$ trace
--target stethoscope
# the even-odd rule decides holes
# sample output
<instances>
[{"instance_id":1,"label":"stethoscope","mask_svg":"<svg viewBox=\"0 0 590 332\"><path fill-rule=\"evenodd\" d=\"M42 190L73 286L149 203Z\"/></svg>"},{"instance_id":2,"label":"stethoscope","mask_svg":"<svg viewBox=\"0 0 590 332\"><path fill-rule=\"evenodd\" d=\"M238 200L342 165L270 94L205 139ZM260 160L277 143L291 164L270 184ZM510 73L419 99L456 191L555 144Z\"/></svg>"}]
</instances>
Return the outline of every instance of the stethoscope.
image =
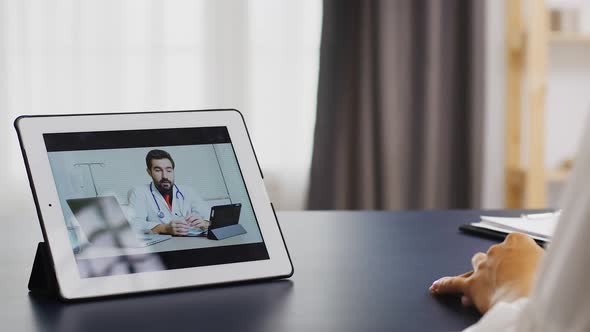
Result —
<instances>
[{"instance_id":1,"label":"stethoscope","mask_svg":"<svg viewBox=\"0 0 590 332\"><path fill-rule=\"evenodd\" d=\"M151 184L150 182L150 191L156 206L157 206L158 212L157 216L158 216L159 219L163 219L164 218L164 214L159 205L157 201L153 192L152 182ZM181 196L183 201L185 200L185 196L184 195L174 183L174 187L176 188L176 199L180 199L179 195Z\"/></svg>"}]
</instances>

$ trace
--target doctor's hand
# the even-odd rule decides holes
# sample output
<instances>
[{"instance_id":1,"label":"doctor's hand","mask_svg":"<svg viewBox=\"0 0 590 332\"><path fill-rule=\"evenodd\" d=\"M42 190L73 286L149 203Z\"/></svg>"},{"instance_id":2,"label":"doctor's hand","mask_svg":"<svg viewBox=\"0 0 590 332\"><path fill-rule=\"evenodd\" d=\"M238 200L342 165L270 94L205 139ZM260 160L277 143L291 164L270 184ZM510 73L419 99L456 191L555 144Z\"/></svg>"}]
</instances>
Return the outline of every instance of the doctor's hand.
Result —
<instances>
[{"instance_id":1,"label":"doctor's hand","mask_svg":"<svg viewBox=\"0 0 590 332\"><path fill-rule=\"evenodd\" d=\"M172 235L178 236L182 236L187 234L189 229L189 224L185 222L187 221L181 220L173 220L168 224L166 226L166 233Z\"/></svg>"},{"instance_id":2,"label":"doctor's hand","mask_svg":"<svg viewBox=\"0 0 590 332\"><path fill-rule=\"evenodd\" d=\"M191 214L186 217L185 220L190 227L198 228L202 230L205 230L209 228L210 222L201 218L200 216L196 216Z\"/></svg>"},{"instance_id":3,"label":"doctor's hand","mask_svg":"<svg viewBox=\"0 0 590 332\"><path fill-rule=\"evenodd\" d=\"M158 234L167 234L177 236L182 236L187 234L189 229L188 223L184 220L173 220L166 224L160 224L151 229L152 232Z\"/></svg>"},{"instance_id":4,"label":"doctor's hand","mask_svg":"<svg viewBox=\"0 0 590 332\"><path fill-rule=\"evenodd\" d=\"M462 294L461 302L465 305L474 305L483 314L489 310L494 304L501 301L510 302L529 295L534 282L536 271L544 253L543 249L536 244L533 239L521 233L512 233L507 236L503 243L491 246L487 253L476 253L472 259L473 271L457 276L449 277L444 277L435 281L430 288L430 292L434 294Z\"/></svg>"}]
</instances>

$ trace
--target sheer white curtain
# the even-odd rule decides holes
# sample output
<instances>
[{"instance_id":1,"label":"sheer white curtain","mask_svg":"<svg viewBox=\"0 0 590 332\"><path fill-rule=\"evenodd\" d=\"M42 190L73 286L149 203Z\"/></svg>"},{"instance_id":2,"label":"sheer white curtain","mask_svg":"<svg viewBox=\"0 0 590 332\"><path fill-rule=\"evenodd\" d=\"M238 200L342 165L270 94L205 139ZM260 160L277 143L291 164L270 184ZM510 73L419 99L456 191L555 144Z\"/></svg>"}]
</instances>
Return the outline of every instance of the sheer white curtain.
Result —
<instances>
[{"instance_id":1,"label":"sheer white curtain","mask_svg":"<svg viewBox=\"0 0 590 332\"><path fill-rule=\"evenodd\" d=\"M3 185L0 195L4 203L30 199L26 176L12 122L18 114L75 113L216 108L237 108L244 114L265 175L271 196L281 209L302 209L306 190L313 134L321 21L321 1L233 0L198 1L190 0L100 0L90 1L68 0L0 0L0 139L6 152L0 179Z\"/></svg>"}]
</instances>

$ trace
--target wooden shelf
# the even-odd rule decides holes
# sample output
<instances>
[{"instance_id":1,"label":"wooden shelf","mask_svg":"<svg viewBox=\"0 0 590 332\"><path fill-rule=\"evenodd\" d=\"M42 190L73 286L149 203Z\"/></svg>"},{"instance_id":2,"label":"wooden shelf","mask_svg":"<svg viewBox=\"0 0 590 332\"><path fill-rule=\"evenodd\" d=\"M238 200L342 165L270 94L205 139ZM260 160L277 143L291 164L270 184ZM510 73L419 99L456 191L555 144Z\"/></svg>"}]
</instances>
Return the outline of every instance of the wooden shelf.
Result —
<instances>
[{"instance_id":1,"label":"wooden shelf","mask_svg":"<svg viewBox=\"0 0 590 332\"><path fill-rule=\"evenodd\" d=\"M506 61L505 90L506 101L505 118L505 149L504 154L505 208L543 208L547 206L547 184L564 182L570 175L567 167L548 169L545 165L545 128L546 124L545 103L547 84L548 59L551 47L590 46L590 32L582 33L561 33L550 31L550 15L546 5L547 0L504 0L505 10L505 57ZM522 153L526 150L527 159L523 165ZM528 126L528 130L523 131L523 122Z\"/></svg>"},{"instance_id":2,"label":"wooden shelf","mask_svg":"<svg viewBox=\"0 0 590 332\"><path fill-rule=\"evenodd\" d=\"M569 170L557 169L553 169L551 170L547 170L546 173L546 178L548 182L565 182L569 176L570 172Z\"/></svg>"},{"instance_id":3,"label":"wooden shelf","mask_svg":"<svg viewBox=\"0 0 590 332\"><path fill-rule=\"evenodd\" d=\"M505 17L506 97L505 122L505 207L510 208L546 208L546 183L544 162L545 158L544 136L545 132L545 99L546 91L549 36L548 17L544 0L505 0ZM527 163L523 166L521 155L525 148L527 152ZM524 134L522 129L522 122L528 124L528 130ZM528 15L525 21L523 13ZM523 140L523 134L528 135Z\"/></svg>"},{"instance_id":4,"label":"wooden shelf","mask_svg":"<svg viewBox=\"0 0 590 332\"><path fill-rule=\"evenodd\" d=\"M522 168L517 169L507 170L510 180L509 184L512 189L517 191L521 194L522 189L514 189L517 188L522 188L526 180L526 169ZM547 182L565 182L569 176L571 172L570 170L562 169L545 169L544 177Z\"/></svg>"},{"instance_id":5,"label":"wooden shelf","mask_svg":"<svg viewBox=\"0 0 590 332\"><path fill-rule=\"evenodd\" d=\"M590 34L574 33L558 33L552 32L549 39L551 42L558 43L583 43L590 44Z\"/></svg>"}]
</instances>

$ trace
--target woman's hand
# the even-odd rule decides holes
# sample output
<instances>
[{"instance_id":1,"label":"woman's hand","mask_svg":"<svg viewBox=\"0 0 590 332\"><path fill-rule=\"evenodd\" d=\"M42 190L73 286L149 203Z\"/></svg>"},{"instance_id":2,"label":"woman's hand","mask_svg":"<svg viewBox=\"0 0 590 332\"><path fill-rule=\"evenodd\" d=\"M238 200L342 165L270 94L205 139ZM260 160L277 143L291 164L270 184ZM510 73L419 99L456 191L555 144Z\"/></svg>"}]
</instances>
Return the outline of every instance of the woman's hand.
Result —
<instances>
[{"instance_id":1,"label":"woman's hand","mask_svg":"<svg viewBox=\"0 0 590 332\"><path fill-rule=\"evenodd\" d=\"M544 251L527 235L520 233L512 233L507 236L504 242L490 247L486 254L480 252L475 254L472 259L473 271L458 276L441 278L434 282L430 288L431 293L436 294L458 293L463 295L461 300L464 305L474 304L482 314L486 312L496 303L500 301L510 302L522 297L528 296L533 285L536 272Z\"/></svg>"}]
</instances>

